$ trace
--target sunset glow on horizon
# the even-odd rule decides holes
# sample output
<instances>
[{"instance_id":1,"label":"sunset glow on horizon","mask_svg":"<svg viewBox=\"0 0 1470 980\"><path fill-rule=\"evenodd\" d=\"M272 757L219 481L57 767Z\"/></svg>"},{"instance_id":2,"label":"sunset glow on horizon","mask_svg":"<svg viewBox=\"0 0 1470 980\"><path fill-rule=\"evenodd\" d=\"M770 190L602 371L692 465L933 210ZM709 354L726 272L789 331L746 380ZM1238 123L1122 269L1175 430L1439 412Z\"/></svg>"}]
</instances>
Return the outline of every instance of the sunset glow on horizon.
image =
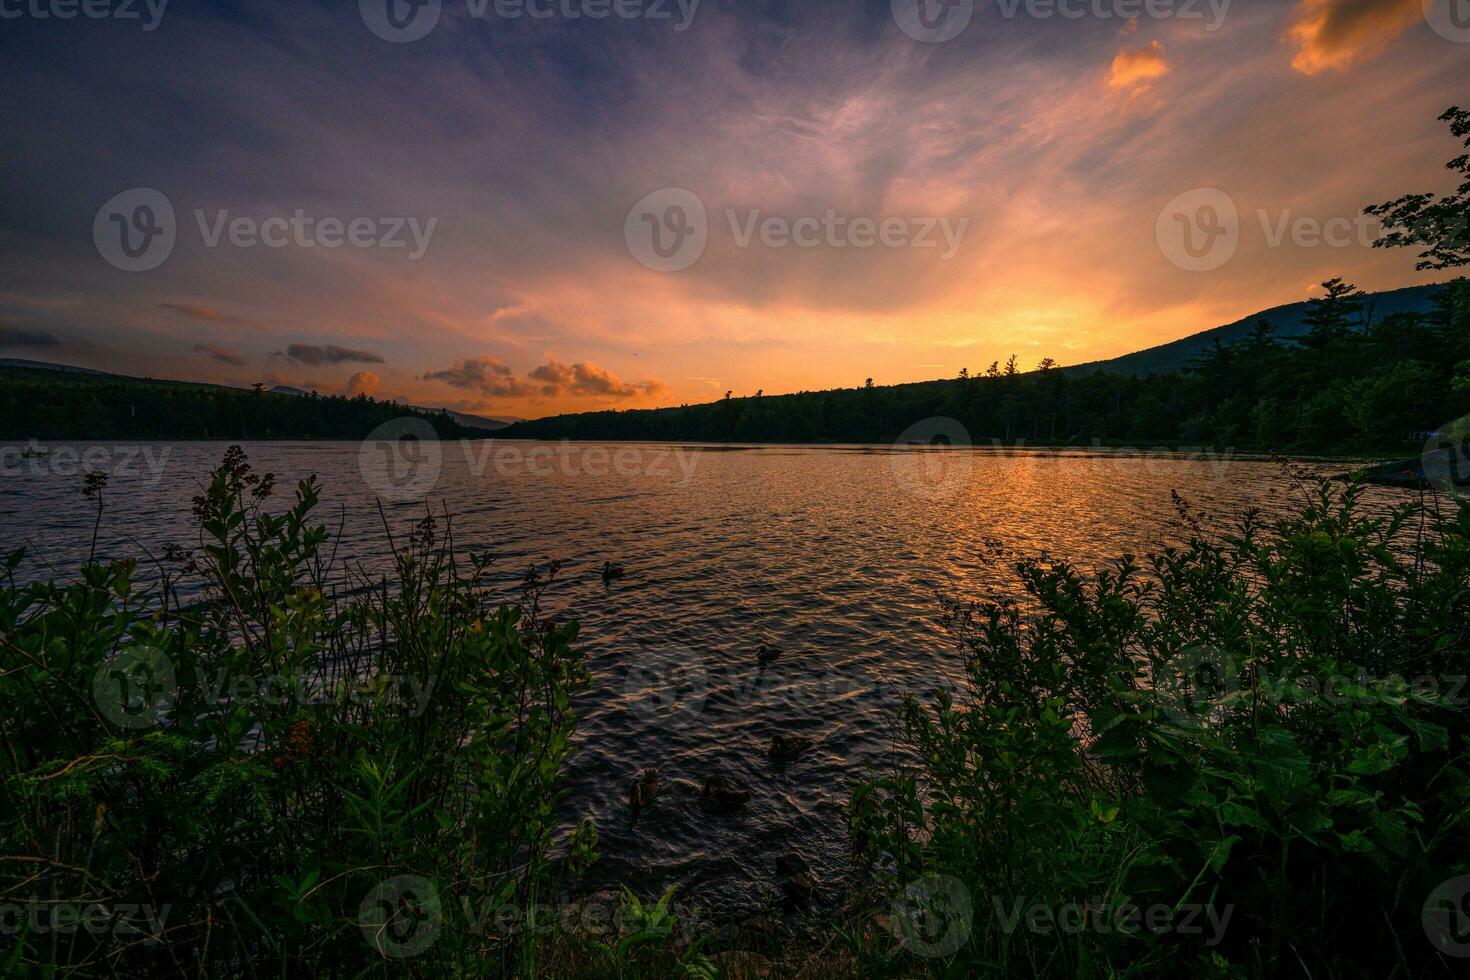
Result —
<instances>
[{"instance_id":1,"label":"sunset glow on horizon","mask_svg":"<svg viewBox=\"0 0 1470 980\"><path fill-rule=\"evenodd\" d=\"M1376 250L1361 208L1411 191L1451 189L1443 162L1457 152L1437 118L1463 92L1470 49L1430 26L1419 0L1300 0L1188 3L1193 15L1119 17L1129 0L1060 4L1084 15L1032 16L1029 3L975 2L972 21L957 37L932 44L907 35L889 3L671 3L671 19L475 16L476 5L448 0L428 35L398 44L373 31L353 2L267 10L230 3L169 7L153 29L118 21L11 20L1 25L13 89L2 113L12 142L0 230L7 259L0 283L0 354L124 373L247 386L255 381L510 417L675 405L738 395L900 383L981 371L993 361L1085 363L1164 343L1312 293L1334 275L1374 291L1445 279L1416 271L1409 252ZM1221 190L1239 212L1239 245L1217 269L1182 269L1159 243L1161 208L1199 187ZM174 211L173 249L155 268L128 272L98 252L93 227L108 200L140 187L158 190ZM662 272L631 240L645 224L636 206L675 188L702 206L701 251L686 267ZM698 216L659 205L647 233L675 235L662 221Z\"/></svg>"}]
</instances>

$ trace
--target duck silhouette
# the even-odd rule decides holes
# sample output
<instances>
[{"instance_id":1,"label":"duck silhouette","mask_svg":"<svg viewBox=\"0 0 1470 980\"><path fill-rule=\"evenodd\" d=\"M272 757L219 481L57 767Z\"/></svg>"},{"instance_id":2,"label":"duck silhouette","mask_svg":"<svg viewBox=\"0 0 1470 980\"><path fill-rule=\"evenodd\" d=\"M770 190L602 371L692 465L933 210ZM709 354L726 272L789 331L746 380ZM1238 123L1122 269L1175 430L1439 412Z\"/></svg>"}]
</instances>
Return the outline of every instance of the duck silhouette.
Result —
<instances>
[{"instance_id":1,"label":"duck silhouette","mask_svg":"<svg viewBox=\"0 0 1470 980\"><path fill-rule=\"evenodd\" d=\"M661 778L658 769L649 767L641 769L635 774L629 793L628 801L632 812L632 818L635 822L641 810L650 805L658 794L661 784Z\"/></svg>"},{"instance_id":2,"label":"duck silhouette","mask_svg":"<svg viewBox=\"0 0 1470 980\"><path fill-rule=\"evenodd\" d=\"M713 814L728 814L744 806L751 799L751 792L730 778L717 774L706 777L699 796L699 805L705 812Z\"/></svg>"},{"instance_id":3,"label":"duck silhouette","mask_svg":"<svg viewBox=\"0 0 1470 980\"><path fill-rule=\"evenodd\" d=\"M768 750L769 759L776 762L787 762L795 760L812 745L812 740L804 736L777 734L771 738Z\"/></svg>"}]
</instances>

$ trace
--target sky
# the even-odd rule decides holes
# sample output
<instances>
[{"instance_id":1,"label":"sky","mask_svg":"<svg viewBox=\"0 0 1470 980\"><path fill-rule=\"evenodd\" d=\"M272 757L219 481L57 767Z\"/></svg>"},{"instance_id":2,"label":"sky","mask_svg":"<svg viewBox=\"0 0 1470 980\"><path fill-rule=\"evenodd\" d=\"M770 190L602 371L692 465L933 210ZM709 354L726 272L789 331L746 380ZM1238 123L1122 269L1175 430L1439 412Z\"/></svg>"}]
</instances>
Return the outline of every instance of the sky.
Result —
<instances>
[{"instance_id":1,"label":"sky","mask_svg":"<svg viewBox=\"0 0 1470 980\"><path fill-rule=\"evenodd\" d=\"M1444 162L1459 152L1439 114L1470 96L1470 0L338 0L270 4L192 0L1 0L0 354L141 375L247 385L258 381L506 416L676 405L736 395L900 383L982 370L992 361L1082 363L1155 345L1313 294L1315 284L1337 275L1373 290L1440 280L1403 251L1375 250L1361 207L1409 192L1451 190Z\"/></svg>"}]
</instances>

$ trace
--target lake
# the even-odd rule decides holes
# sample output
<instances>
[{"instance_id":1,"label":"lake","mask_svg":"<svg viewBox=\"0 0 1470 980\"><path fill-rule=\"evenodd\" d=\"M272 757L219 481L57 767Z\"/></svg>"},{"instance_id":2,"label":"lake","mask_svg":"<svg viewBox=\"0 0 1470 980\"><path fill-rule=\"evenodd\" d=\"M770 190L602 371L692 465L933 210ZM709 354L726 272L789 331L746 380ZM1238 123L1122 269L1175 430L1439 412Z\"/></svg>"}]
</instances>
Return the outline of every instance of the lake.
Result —
<instances>
[{"instance_id":1,"label":"lake","mask_svg":"<svg viewBox=\"0 0 1470 980\"><path fill-rule=\"evenodd\" d=\"M496 554L496 585L513 599L527 565L565 562L547 598L552 614L578 618L594 684L581 703L578 747L571 763L567 817L596 816L603 858L594 870L594 886L627 881L648 892L678 882L684 902L747 907L775 889L774 856L795 849L813 864L824 898L833 899L847 856L845 805L852 780L893 762L893 708L905 692L922 691L958 678L958 655L940 621L943 600L1018 597L1015 580L997 547L1067 558L1085 567L1179 539L1172 489L1213 522L1251 506L1272 512L1304 497L1282 463L1230 455L992 449L930 450L908 446L688 446L588 444L370 443L253 443L245 446L255 469L277 473L281 506L294 480L317 473L325 490L318 519L342 531L338 558L376 567L384 553L379 498L394 536L405 535L430 500L450 513L458 549ZM0 548L31 547L21 579L73 572L92 542L93 504L80 495L83 467L110 470L99 554L161 553L166 542L194 548L190 500L226 448L224 443L46 444L27 454L24 446L0 446ZM714 818L695 805L699 781L714 771L736 776L756 793L742 813ZM663 795L633 824L625 795L632 773L648 765L663 771ZM765 746L776 732L807 735L816 747L784 768L767 761ZM783 658L761 669L755 655L761 643L783 646ZM1301 461L1308 473L1340 473L1344 462ZM625 566L625 576L605 583L600 570L608 560Z\"/></svg>"}]
</instances>

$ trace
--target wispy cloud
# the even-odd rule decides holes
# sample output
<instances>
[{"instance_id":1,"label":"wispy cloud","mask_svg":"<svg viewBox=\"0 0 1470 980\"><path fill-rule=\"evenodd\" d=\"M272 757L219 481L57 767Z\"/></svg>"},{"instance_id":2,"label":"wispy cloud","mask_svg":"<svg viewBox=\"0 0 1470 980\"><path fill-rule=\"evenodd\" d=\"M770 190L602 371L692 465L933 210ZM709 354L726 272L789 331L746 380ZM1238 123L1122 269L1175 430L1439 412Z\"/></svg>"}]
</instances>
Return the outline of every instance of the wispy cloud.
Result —
<instances>
[{"instance_id":1,"label":"wispy cloud","mask_svg":"<svg viewBox=\"0 0 1470 980\"><path fill-rule=\"evenodd\" d=\"M260 324L256 321L224 313L208 305L188 303L164 302L158 304L158 308L171 311L190 319L223 325L259 328Z\"/></svg>"},{"instance_id":2,"label":"wispy cloud","mask_svg":"<svg viewBox=\"0 0 1470 980\"><path fill-rule=\"evenodd\" d=\"M191 350L201 340L239 348L286 373L313 374L323 391L341 391L354 370L427 405L450 395L521 416L583 407L704 400L727 389L785 391L946 376L1018 352L1082 362L1173 339L1303 295L1304 284L1341 273L1370 289L1420 282L1404 255L1381 250L1265 248L1255 215L1258 208L1326 221L1401 192L1442 187L1447 142L1437 118L1462 84L1464 51L1426 29L1409 31L1420 0L1292 0L1233 5L1218 32L1191 21L1133 20L1120 40L1117 21L1018 18L977 26L945 45L917 45L894 26L885 3L705 4L689 31L625 30L614 21L496 23L448 16L419 43L388 46L362 28L353 5L256 5L222 18L195 4L170 15L170 57L102 32L29 31L8 55L7 72L28 99L0 104L12 140L1 201L0 315L63 338L68 352L89 341L101 367L160 376L201 366L237 382L249 369ZM253 217L403 215L441 219L432 251L413 264L395 249L204 248L189 220L195 207ZM775 248L736 244L727 215L971 219L952 261L922 248ZM180 217L178 244L166 264L145 275L122 276L98 259L87 229L99 203L133 184L166 188ZM1210 275L1183 274L1159 252L1154 222L1166 201L1196 186L1227 191L1242 211L1242 244L1230 263ZM622 232L632 204L661 187L689 187L706 204L711 239L701 260L675 276L647 270L630 255ZM151 94L197 80L181 113L137 112ZM249 327L282 338L250 349L232 335ZM65 307L19 306L6 296L67 297Z\"/></svg>"},{"instance_id":3,"label":"wispy cloud","mask_svg":"<svg viewBox=\"0 0 1470 980\"><path fill-rule=\"evenodd\" d=\"M243 366L246 362L244 356L232 350L217 345L200 343L193 346L193 351L206 354L217 362L233 366Z\"/></svg>"}]
</instances>

